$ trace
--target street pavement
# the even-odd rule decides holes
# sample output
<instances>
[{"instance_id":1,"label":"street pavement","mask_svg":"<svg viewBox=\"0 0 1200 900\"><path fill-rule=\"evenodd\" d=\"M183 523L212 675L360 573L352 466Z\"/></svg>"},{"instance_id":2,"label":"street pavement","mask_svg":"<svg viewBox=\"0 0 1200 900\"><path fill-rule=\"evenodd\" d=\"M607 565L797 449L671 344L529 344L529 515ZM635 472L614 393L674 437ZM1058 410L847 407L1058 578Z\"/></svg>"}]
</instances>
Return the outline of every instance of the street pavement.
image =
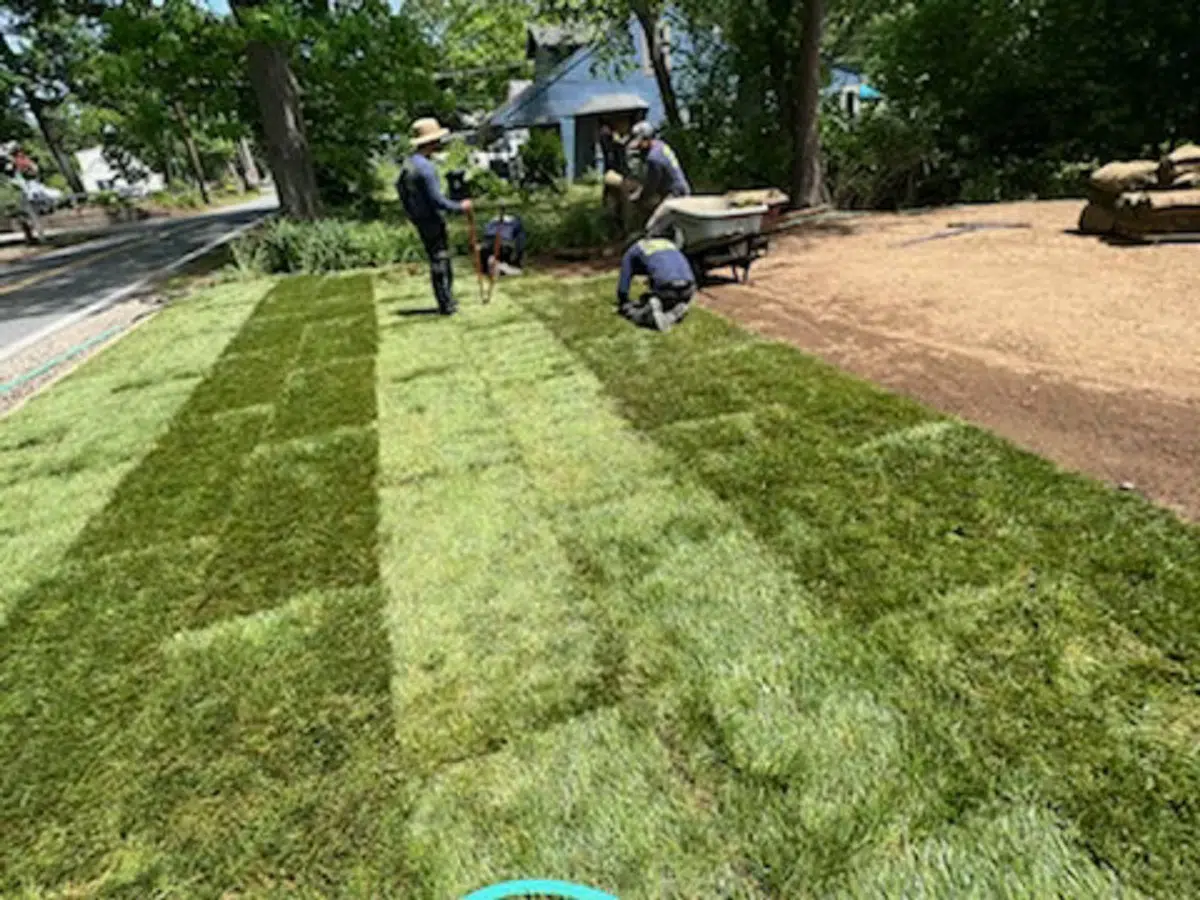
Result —
<instances>
[{"instance_id":1,"label":"street pavement","mask_svg":"<svg viewBox=\"0 0 1200 900\"><path fill-rule=\"evenodd\" d=\"M277 208L277 199L272 193L245 204L182 219L152 220L124 227L90 241L24 261L0 265L0 359L61 324L69 323L85 311L101 309L142 281L195 252L266 216Z\"/></svg>"}]
</instances>

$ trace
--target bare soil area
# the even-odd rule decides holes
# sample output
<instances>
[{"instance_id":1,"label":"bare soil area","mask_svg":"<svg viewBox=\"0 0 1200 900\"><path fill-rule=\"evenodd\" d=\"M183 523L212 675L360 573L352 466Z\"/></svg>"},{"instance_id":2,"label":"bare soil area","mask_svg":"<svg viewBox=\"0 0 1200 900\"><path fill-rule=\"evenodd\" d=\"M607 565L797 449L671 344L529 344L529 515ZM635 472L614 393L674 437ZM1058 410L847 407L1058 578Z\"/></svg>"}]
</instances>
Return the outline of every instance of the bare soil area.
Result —
<instances>
[{"instance_id":1,"label":"bare soil area","mask_svg":"<svg viewBox=\"0 0 1200 900\"><path fill-rule=\"evenodd\" d=\"M913 215L873 215L837 222L779 239L770 255L755 266L750 286L723 286L707 290L705 304L766 335L788 340L843 368L994 431L1065 466L1137 490L1195 520L1200 520L1200 244L1110 245L1074 232L1082 202L1064 201L960 207ZM1017 226L951 231L961 224Z\"/></svg>"}]
</instances>

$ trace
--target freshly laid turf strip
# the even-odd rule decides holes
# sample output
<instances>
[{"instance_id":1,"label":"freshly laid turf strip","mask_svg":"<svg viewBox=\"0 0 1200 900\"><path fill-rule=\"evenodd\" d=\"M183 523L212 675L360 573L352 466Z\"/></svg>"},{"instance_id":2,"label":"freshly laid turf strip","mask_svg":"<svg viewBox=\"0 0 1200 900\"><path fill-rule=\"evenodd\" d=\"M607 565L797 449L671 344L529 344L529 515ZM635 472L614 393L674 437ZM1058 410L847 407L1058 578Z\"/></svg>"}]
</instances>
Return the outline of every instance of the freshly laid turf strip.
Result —
<instances>
[{"instance_id":1,"label":"freshly laid turf strip","mask_svg":"<svg viewBox=\"0 0 1200 900\"><path fill-rule=\"evenodd\" d=\"M1169 514L1072 476L974 429L935 421L916 407L841 375L782 346L758 342L711 316L698 316L666 340L623 327L591 290L554 287L554 299L525 301L592 371L629 421L670 454L672 474L693 479L731 507L814 602L814 635L773 661L794 691L820 658L834 652L840 679L855 683L875 735L843 733L844 747L881 755L869 766L879 799L860 807L852 783L829 793L832 835L813 830L813 807L797 801L796 786L816 779L837 785L855 754L823 755L796 731L806 709L817 711L820 732L841 731L840 716L803 690L787 702L775 696L757 722L761 733L779 739L784 756L747 754L730 742L730 723L705 712L690 734L691 751L716 762L714 777L735 786L723 823L742 835L767 887L789 894L806 885L892 885L906 867L951 890L985 877L1047 890L1060 840L1048 832L1029 844L1029 833L1057 817L1079 839L1056 883L1065 895L1093 894L1090 856L1119 875L1125 884L1163 896L1193 895L1200 876L1200 537ZM1046 846L1028 881L997 862L1004 847ZM959 871L929 871L942 846Z\"/></svg>"},{"instance_id":2,"label":"freshly laid turf strip","mask_svg":"<svg viewBox=\"0 0 1200 900\"><path fill-rule=\"evenodd\" d=\"M18 602L0 639L0 870L0 886L10 891L24 883L144 897L161 890L196 896L297 886L332 894L356 885L366 893L399 858L383 859L389 817L401 808L386 750L391 738L388 655L378 589L373 299L368 278L286 281L267 297L146 458L124 478L107 507L90 522L56 574ZM354 330L352 339L338 336L342 323Z\"/></svg>"},{"instance_id":3,"label":"freshly laid turf strip","mask_svg":"<svg viewBox=\"0 0 1200 900\"><path fill-rule=\"evenodd\" d=\"M914 466L881 473L881 452L954 458L961 441L975 442L1010 467L1039 466L998 443L792 356L807 378L778 392L754 382L762 360L780 352L700 315L668 340L627 328L595 292L552 285L530 292L522 310L478 311L456 329L400 317L385 303L382 368L396 375L380 388L386 582L396 656L397 716L407 769L422 774L406 843L419 896L454 896L485 882L542 874L600 885L623 896L878 896L924 883L933 897L1004 892L1095 896L1121 892L1084 815L1057 815L1094 802L1095 780L1160 813L1142 836L1165 848L1195 826L1167 822L1170 798L1106 776L1106 767L1130 753L1129 767L1162 764L1151 733L1135 737L1101 709L1080 733L1092 743L1059 747L1053 724L1005 690L1035 691L1062 652L1141 685L1046 685L1045 701L1074 716L1108 691L1142 695L1161 686L1186 709L1190 694L1171 662L1114 625L1084 596L1015 579L981 590L969 584L938 597L939 568L908 575L923 614L946 610L942 632L886 614L873 622L830 589L829 579L855 566L803 500L805 490L876 509L878 523L863 522L864 539L894 526L882 497L836 496L822 478L836 464L862 467L852 486L889 489L904 516ZM1007 630L954 632L968 608L1011 617L1014 602L1048 611L1082 607L1052 634L1030 636L1018 618ZM832 462L793 471L786 461L803 435L794 407L817 396L825 405L801 408ZM997 732L1035 727L1042 733L1011 769L976 730L983 724ZM728 467L733 450L748 474L726 503L705 465ZM1176 545L1158 551L1194 552L1195 537L1165 517L1136 508ZM1149 866L1124 870L1136 884L1149 884L1176 863L1166 853ZM544 321L611 383L586 373L531 313ZM1084 498L1101 491L1049 472L1059 490ZM1198 773L1186 754L1174 753L1174 773L1191 787ZM799 565L827 539L831 553L814 572ZM648 428L640 434L621 418L606 391ZM999 548L1019 573L1026 545ZM391 289L400 306L421 291ZM969 497L942 498L961 515Z\"/></svg>"},{"instance_id":4,"label":"freshly laid turf strip","mask_svg":"<svg viewBox=\"0 0 1200 900\"><path fill-rule=\"evenodd\" d=\"M44 397L13 430L0 430L0 496L78 504L70 518L4 508L0 528L59 521L31 535L0 646L0 894L43 896L319 896L455 898L493 881L542 877L588 884L630 898L1200 896L1200 536L1167 514L1083 480L700 312L666 337L634 329L611 313L611 283L522 278L490 307L468 306L456 320L407 314L429 302L424 278L333 279L289 278L197 351L181 351L179 388L161 377L163 346L142 364L106 354L104 387ZM163 391L161 405L120 429L70 429L79 402ZM73 451L81 439L108 463L93 473ZM84 509L85 476L102 494Z\"/></svg>"},{"instance_id":5,"label":"freshly laid turf strip","mask_svg":"<svg viewBox=\"0 0 1200 900\"><path fill-rule=\"evenodd\" d=\"M0 419L0 629L11 606L58 561L90 517L102 509L113 489L153 444L233 334L237 331L268 287L260 282L215 288L174 305L10 416Z\"/></svg>"}]
</instances>

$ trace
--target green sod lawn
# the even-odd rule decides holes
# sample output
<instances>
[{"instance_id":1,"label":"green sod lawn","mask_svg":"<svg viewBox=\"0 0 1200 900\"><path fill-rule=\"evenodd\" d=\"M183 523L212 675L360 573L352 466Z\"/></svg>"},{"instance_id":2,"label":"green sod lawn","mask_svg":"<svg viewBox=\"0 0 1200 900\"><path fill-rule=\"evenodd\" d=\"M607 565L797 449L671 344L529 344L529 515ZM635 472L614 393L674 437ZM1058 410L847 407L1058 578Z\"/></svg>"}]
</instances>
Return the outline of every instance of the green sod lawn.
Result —
<instances>
[{"instance_id":1,"label":"green sod lawn","mask_svg":"<svg viewBox=\"0 0 1200 900\"><path fill-rule=\"evenodd\" d=\"M19 897L456 897L495 880L542 876L592 884L625 898L1200 896L1200 533L1134 497L1119 495L700 312L667 337L636 330L611 314L611 281L519 280L454 320L412 314L429 303L425 278L358 276L222 286L171 308L0 425L0 895Z\"/></svg>"}]
</instances>

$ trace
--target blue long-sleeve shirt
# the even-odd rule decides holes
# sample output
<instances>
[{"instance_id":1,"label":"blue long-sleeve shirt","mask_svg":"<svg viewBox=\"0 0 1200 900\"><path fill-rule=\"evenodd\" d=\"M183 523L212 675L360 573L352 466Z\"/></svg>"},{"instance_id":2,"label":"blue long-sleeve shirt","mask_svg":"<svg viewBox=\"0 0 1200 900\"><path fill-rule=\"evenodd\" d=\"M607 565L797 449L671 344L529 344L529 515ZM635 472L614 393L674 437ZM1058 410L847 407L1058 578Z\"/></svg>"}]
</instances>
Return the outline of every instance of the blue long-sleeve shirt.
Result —
<instances>
[{"instance_id":1,"label":"blue long-sleeve shirt","mask_svg":"<svg viewBox=\"0 0 1200 900\"><path fill-rule=\"evenodd\" d=\"M626 253L623 259L617 290L618 300L623 303L628 300L633 277L643 275L649 279L652 289L675 282L695 283L695 277L688 259L671 241L663 239L644 239L634 244Z\"/></svg>"},{"instance_id":2,"label":"blue long-sleeve shirt","mask_svg":"<svg viewBox=\"0 0 1200 900\"><path fill-rule=\"evenodd\" d=\"M645 161L646 171L644 190L650 196L682 197L691 195L690 185L672 148L662 140L653 140Z\"/></svg>"},{"instance_id":3,"label":"blue long-sleeve shirt","mask_svg":"<svg viewBox=\"0 0 1200 900\"><path fill-rule=\"evenodd\" d=\"M437 171L432 161L424 155L419 153L406 158L396 186L402 203L410 219L417 224L431 223L441 220L443 213L458 213L462 211L462 205L445 197L442 192Z\"/></svg>"}]
</instances>

